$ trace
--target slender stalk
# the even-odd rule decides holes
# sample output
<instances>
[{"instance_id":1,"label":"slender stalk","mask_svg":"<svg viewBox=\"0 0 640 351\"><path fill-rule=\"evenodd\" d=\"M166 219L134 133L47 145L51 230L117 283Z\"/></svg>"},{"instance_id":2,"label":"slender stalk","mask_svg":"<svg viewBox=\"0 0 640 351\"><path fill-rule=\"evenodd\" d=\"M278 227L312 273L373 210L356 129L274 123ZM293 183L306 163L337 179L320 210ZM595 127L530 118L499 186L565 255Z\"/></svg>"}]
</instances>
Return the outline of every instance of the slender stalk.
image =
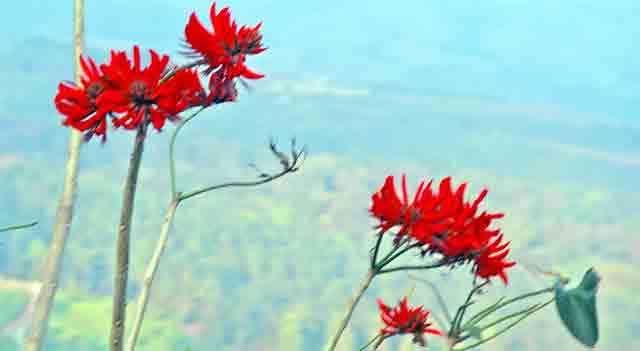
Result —
<instances>
[{"instance_id":1,"label":"slender stalk","mask_svg":"<svg viewBox=\"0 0 640 351\"><path fill-rule=\"evenodd\" d=\"M460 331L460 326L465 313L468 307L472 304L471 299L480 289L489 283L488 279L479 285L473 287L469 293L466 299L464 304L460 306L456 313L456 315L454 316L450 332L449 331L449 336L455 336L457 337Z\"/></svg>"},{"instance_id":2,"label":"slender stalk","mask_svg":"<svg viewBox=\"0 0 640 351\"><path fill-rule=\"evenodd\" d=\"M413 248L418 247L422 244L419 243L416 243L408 245L407 246L401 249L392 252L383 259L378 266L381 269L389 264L398 257L403 254L409 250Z\"/></svg>"},{"instance_id":3,"label":"slender stalk","mask_svg":"<svg viewBox=\"0 0 640 351\"><path fill-rule=\"evenodd\" d=\"M142 290L138 299L136 315L127 345L127 351L134 351L141 328L149 298L153 281L159 265L159 262L167 243L169 233L172 226L175 213L179 204L179 196L172 200L167 210L163 224L161 228L160 235L155 250L146 270L144 278Z\"/></svg>"},{"instance_id":4,"label":"slender stalk","mask_svg":"<svg viewBox=\"0 0 640 351\"><path fill-rule=\"evenodd\" d=\"M464 351L469 350L475 348L480 345L489 341L504 333L523 320L539 310L545 307L554 301L554 298L553 298L543 304L536 307L532 309L530 309L522 316L515 321L499 331L492 335L477 342L459 349L453 349L453 351Z\"/></svg>"},{"instance_id":5,"label":"slender stalk","mask_svg":"<svg viewBox=\"0 0 640 351\"><path fill-rule=\"evenodd\" d=\"M68 157L65 170L63 192L58 204L55 217L51 242L47 258L43 268L41 289L39 290L34 311L34 316L30 331L25 341L24 351L38 351L42 349L46 336L49 316L57 289L64 251L72 220L77 184L78 167L82 137L79 131L71 129L68 147ZM74 54L75 80L79 85L82 74L79 59L83 51L84 17L84 0L74 0Z\"/></svg>"},{"instance_id":6,"label":"slender stalk","mask_svg":"<svg viewBox=\"0 0 640 351\"><path fill-rule=\"evenodd\" d=\"M390 336L388 335L382 335L377 341L374 345L373 348L374 351L377 351L378 349L384 341L386 339Z\"/></svg>"},{"instance_id":7,"label":"slender stalk","mask_svg":"<svg viewBox=\"0 0 640 351\"><path fill-rule=\"evenodd\" d=\"M376 270L370 269L367 274L361 285L352 298L347 306L347 310L337 330L332 339L329 351L334 351L339 341L341 336L346 328L350 320L354 310L364 293L371 283L376 274Z\"/></svg>"},{"instance_id":8,"label":"slender stalk","mask_svg":"<svg viewBox=\"0 0 640 351\"><path fill-rule=\"evenodd\" d=\"M262 184L267 183L281 177L290 172L290 170L284 170L284 171L269 177L257 181L237 182L232 182L224 183L206 187L201 189L185 193L179 196L180 201L186 200L195 196L203 194L207 192L223 188L232 187L247 187L254 186Z\"/></svg>"},{"instance_id":9,"label":"slender stalk","mask_svg":"<svg viewBox=\"0 0 640 351\"><path fill-rule=\"evenodd\" d=\"M161 228L160 235L153 256L147 266L143 283L143 288L138 299L136 315L131 333L128 340L127 347L127 351L134 351L143 321L154 278L167 242L177 207L182 201L199 194L209 191L222 188L235 186L242 187L254 186L264 184L279 178L285 174L297 171L299 164L298 162L305 151L299 152L292 148L292 153L293 163L288 162L281 172L272 176L266 175L261 181L247 182L236 182L220 184L208 187L204 190L192 192L190 196L183 196L180 192L172 193L172 200L168 207L164 222ZM175 183L175 177L173 157L173 146L175 142L177 131L175 131L172 137L170 149L170 156L171 160L170 165L172 169L172 185ZM179 128L183 126L190 120L196 116L203 109L200 109L182 122ZM276 153L275 145L271 145L272 152ZM171 190L176 190L174 185Z\"/></svg>"},{"instance_id":10,"label":"slender stalk","mask_svg":"<svg viewBox=\"0 0 640 351\"><path fill-rule=\"evenodd\" d=\"M462 329L468 329L472 327L485 317L497 310L510 304L527 298L532 297L546 293L552 292L554 288L547 288L520 295L500 303L495 304L479 312L470 318L462 327Z\"/></svg>"},{"instance_id":11,"label":"slender stalk","mask_svg":"<svg viewBox=\"0 0 640 351\"><path fill-rule=\"evenodd\" d=\"M399 250L402 249L407 249L402 247L406 244L409 243L409 238L405 237L405 238L401 239L383 258L378 261L380 262L374 262L376 268L380 269L388 260L395 253Z\"/></svg>"},{"instance_id":12,"label":"slender stalk","mask_svg":"<svg viewBox=\"0 0 640 351\"><path fill-rule=\"evenodd\" d=\"M377 234L377 238L376 243L374 247L374 251L371 259L370 268L373 269L376 267L377 256L378 256L380 245L385 232L384 230L380 230Z\"/></svg>"},{"instance_id":13,"label":"slender stalk","mask_svg":"<svg viewBox=\"0 0 640 351\"><path fill-rule=\"evenodd\" d=\"M378 272L378 274L382 274L389 273L402 270L423 270L435 268L443 266L448 264L447 260L443 260L432 263L433 264L414 266L401 266L387 269L383 269Z\"/></svg>"},{"instance_id":14,"label":"slender stalk","mask_svg":"<svg viewBox=\"0 0 640 351\"><path fill-rule=\"evenodd\" d=\"M382 337L382 334L377 334L376 336L371 339L368 343L359 349L359 351L363 351L367 349L366 348L372 344L381 337Z\"/></svg>"},{"instance_id":15,"label":"slender stalk","mask_svg":"<svg viewBox=\"0 0 640 351\"><path fill-rule=\"evenodd\" d=\"M543 304L537 303L523 310L517 311L497 319L497 320L491 322L486 325L479 327L477 327L481 330L486 330L492 327L510 319L517 317L524 314L527 314L532 311L537 310L537 308L541 306Z\"/></svg>"},{"instance_id":16,"label":"slender stalk","mask_svg":"<svg viewBox=\"0 0 640 351\"><path fill-rule=\"evenodd\" d=\"M128 174L125 183L121 213L117 236L117 248L116 269L114 283L113 308L110 341L110 351L122 351L123 345L123 337L125 328L126 310L126 300L129 259L131 219L133 214L138 175L144 148L144 143L148 126L146 119L140 126L135 137L133 150L130 158Z\"/></svg>"},{"instance_id":17,"label":"slender stalk","mask_svg":"<svg viewBox=\"0 0 640 351\"><path fill-rule=\"evenodd\" d=\"M201 112L206 108L202 107L179 123L173 132L170 140L169 149L170 175L171 189L172 199L177 198L175 162L174 160L175 148L175 144L177 136L179 132L188 122L194 118Z\"/></svg>"},{"instance_id":18,"label":"slender stalk","mask_svg":"<svg viewBox=\"0 0 640 351\"><path fill-rule=\"evenodd\" d=\"M0 232L10 231L28 228L34 226L39 222L36 221L28 224L16 225L14 225L2 228L0 228Z\"/></svg>"}]
</instances>

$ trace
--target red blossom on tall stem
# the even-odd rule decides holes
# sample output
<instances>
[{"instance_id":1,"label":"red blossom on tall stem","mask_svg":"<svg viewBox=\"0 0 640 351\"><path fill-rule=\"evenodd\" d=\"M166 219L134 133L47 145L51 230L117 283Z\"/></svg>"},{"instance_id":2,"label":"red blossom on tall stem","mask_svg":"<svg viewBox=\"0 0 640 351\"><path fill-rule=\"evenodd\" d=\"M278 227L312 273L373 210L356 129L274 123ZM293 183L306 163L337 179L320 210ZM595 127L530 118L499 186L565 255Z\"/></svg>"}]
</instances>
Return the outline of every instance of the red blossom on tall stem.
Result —
<instances>
[{"instance_id":1,"label":"red blossom on tall stem","mask_svg":"<svg viewBox=\"0 0 640 351\"><path fill-rule=\"evenodd\" d=\"M419 343L423 348L426 344L422 334L444 335L441 331L430 327L433 324L426 322L430 313L421 306L411 308L408 304L407 297L404 297L399 304L392 309L386 305L379 298L377 302L380 310L380 316L382 321L386 326L380 330L380 334L384 336L391 336L399 334L414 334L413 341Z\"/></svg>"},{"instance_id":2,"label":"red blossom on tall stem","mask_svg":"<svg viewBox=\"0 0 640 351\"><path fill-rule=\"evenodd\" d=\"M432 182L427 183L421 182L414 196L413 201L409 204L406 183L406 177L402 175L402 200L396 193L393 176L388 176L382 188L372 196L371 214L380 220L379 227L384 231L396 226L401 226L397 233L397 238L405 235L422 244L422 253L440 254L451 264L469 261L473 261L475 275L486 280L497 275L507 284L508 280L505 269L515 266L515 262L506 261L509 242L501 244L502 236L499 230L488 230L492 220L503 217L503 213L491 214L484 212L476 216L479 204L486 196L488 192L485 188L472 203L464 201L465 182L453 192L451 184L451 177L446 177L440 183L438 192L434 193L431 189Z\"/></svg>"},{"instance_id":3,"label":"red blossom on tall stem","mask_svg":"<svg viewBox=\"0 0 640 351\"><path fill-rule=\"evenodd\" d=\"M112 121L115 127L123 127L127 129L135 129L142 123L151 122L159 132L164 125L166 120L177 121L179 113L192 106L199 104L204 94L196 73L189 70L179 70L165 81L169 59L168 55L159 56L154 50L150 50L151 61L147 67L141 68L140 50L137 46L133 46L133 65L124 52L116 52L112 51L110 64L100 66L113 88L106 91L98 98L98 105L103 106L115 114L120 114Z\"/></svg>"},{"instance_id":4,"label":"red blossom on tall stem","mask_svg":"<svg viewBox=\"0 0 640 351\"><path fill-rule=\"evenodd\" d=\"M254 27L243 26L238 29L236 22L231 19L231 14L228 7L224 8L217 14L215 1L210 8L210 18L214 32L209 31L198 18L194 11L191 15L184 31L186 44L190 50L189 56L197 59L192 64L193 66L206 65L205 74L211 74L208 87L213 91L208 100L213 100L217 97L212 95L216 93L220 94L221 87L228 85L225 81L234 79L238 77L250 79L260 79L265 75L254 72L245 66L246 56L258 54L266 50L262 45L262 36L259 31L262 22Z\"/></svg>"},{"instance_id":5,"label":"red blossom on tall stem","mask_svg":"<svg viewBox=\"0 0 640 351\"><path fill-rule=\"evenodd\" d=\"M88 131L85 135L85 140L90 139L94 134L102 137L102 142L106 142L107 125L106 118L108 113L108 109L97 107L96 100L108 86L108 82L105 80L102 72L91 58L85 60L81 55L79 59L84 75L81 79L79 86L72 82L63 82L58 85L58 92L54 99L54 103L58 111L66 117L62 125L70 126L80 131Z\"/></svg>"}]
</instances>

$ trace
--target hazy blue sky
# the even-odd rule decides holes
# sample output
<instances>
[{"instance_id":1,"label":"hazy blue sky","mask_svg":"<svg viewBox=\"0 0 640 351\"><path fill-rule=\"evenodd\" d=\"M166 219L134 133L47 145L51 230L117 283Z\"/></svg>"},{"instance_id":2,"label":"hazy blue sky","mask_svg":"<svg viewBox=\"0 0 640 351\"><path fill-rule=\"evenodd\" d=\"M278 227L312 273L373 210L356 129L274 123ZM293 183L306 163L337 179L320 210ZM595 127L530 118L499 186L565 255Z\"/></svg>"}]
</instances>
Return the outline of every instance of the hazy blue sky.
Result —
<instances>
[{"instance_id":1,"label":"hazy blue sky","mask_svg":"<svg viewBox=\"0 0 640 351\"><path fill-rule=\"evenodd\" d=\"M291 116L313 111L327 115L327 125L315 119L318 131L336 122L329 117L343 113L341 121L357 129L379 127L379 131L394 129L396 134L387 135L396 140L417 129L407 125L420 120L426 132L434 126L444 127L455 116L464 116L459 126L474 126L475 131L491 138L520 140L517 131L527 125L527 147L544 145L545 152L562 152L575 157L602 161L637 170L640 164L640 124L638 120L640 89L640 67L637 63L640 3L634 0L602 1L478 1L474 2L410 0L395 2L373 0L342 2L296 1L221 1L217 6L231 6L233 15L239 23L252 25L263 20L264 43L269 47L268 51L247 61L253 69L267 74L267 78L254 84L257 95L242 97L242 102L231 110L256 113L272 107L272 119L258 121L249 140L270 134L269 123L287 126L293 133L314 123ZM91 55L106 56L109 48L128 49L134 44L176 55L188 15L195 10L207 25L210 0L180 1L158 0L136 1L115 0L111 1L86 1L86 42ZM48 113L55 114L48 99L55 94L55 82L70 78L71 64L67 59L72 29L72 2L24 0L5 4L6 16L0 24L0 35L7 43L1 50L15 60L29 50L28 66L36 78L23 78L20 88L39 82L50 96L43 98ZM33 102L27 87L25 92L0 92L0 101L6 100L9 113ZM322 142L334 145L355 133L315 135L316 150L323 150ZM51 50L56 51L62 60L52 65ZM57 121L51 121L51 128L57 128Z\"/></svg>"},{"instance_id":2,"label":"hazy blue sky","mask_svg":"<svg viewBox=\"0 0 640 351\"><path fill-rule=\"evenodd\" d=\"M218 6L230 5L239 23L251 24L263 20L265 42L271 49L268 54L252 61L253 65L273 75L317 75L345 85L372 89L375 84L414 90L433 95L467 95L533 103L553 103L581 110L615 111L615 117L634 119L640 87L640 69L637 64L640 3L633 0L603 1L492 1L472 2L411 0L395 2L373 0L364 2L288 1L221 1ZM137 43L174 53L188 13L195 9L206 19L210 0L179 1L157 0L135 1L114 0L110 1L87 1L87 42L89 46L122 48ZM0 25L0 33L14 37L40 35L67 42L71 31L71 10L60 1L24 0L10 3L4 7L7 16Z\"/></svg>"}]
</instances>

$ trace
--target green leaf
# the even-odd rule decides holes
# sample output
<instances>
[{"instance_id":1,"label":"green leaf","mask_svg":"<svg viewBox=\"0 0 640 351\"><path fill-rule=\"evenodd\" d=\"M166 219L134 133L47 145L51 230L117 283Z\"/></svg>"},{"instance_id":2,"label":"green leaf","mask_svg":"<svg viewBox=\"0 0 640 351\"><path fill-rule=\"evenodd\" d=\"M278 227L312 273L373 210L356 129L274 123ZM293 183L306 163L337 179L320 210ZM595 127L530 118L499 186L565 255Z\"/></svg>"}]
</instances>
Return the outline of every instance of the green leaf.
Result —
<instances>
[{"instance_id":1,"label":"green leaf","mask_svg":"<svg viewBox=\"0 0 640 351\"><path fill-rule=\"evenodd\" d=\"M584 275L581 282L577 287L570 289L565 289L565 283L558 279L554 287L557 311L565 326L576 339L586 346L591 347L595 346L599 338L598 321L596 307L596 295L598 286L601 278L592 267Z\"/></svg>"}]
</instances>

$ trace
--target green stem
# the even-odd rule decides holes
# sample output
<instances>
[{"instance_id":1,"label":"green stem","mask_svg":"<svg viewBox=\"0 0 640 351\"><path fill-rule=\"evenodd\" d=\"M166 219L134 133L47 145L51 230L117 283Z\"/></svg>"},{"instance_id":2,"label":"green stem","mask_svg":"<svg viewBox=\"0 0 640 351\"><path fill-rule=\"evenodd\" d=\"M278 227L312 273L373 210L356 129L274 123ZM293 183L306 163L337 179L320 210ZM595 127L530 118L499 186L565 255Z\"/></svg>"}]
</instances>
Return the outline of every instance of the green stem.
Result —
<instances>
[{"instance_id":1,"label":"green stem","mask_svg":"<svg viewBox=\"0 0 640 351\"><path fill-rule=\"evenodd\" d=\"M379 269L381 269L389 264L394 260L409 250L413 248L418 247L422 244L419 243L416 243L408 245L407 246L401 249L397 249L390 254L385 257L380 263L378 266Z\"/></svg>"},{"instance_id":2,"label":"green stem","mask_svg":"<svg viewBox=\"0 0 640 351\"><path fill-rule=\"evenodd\" d=\"M223 188L230 187L245 187L254 186L266 183L274 180L283 176L292 171L287 169L275 175L257 181L239 182L231 182L210 186L197 190L189 192L186 192L179 197L180 201L186 200L195 196L211 191Z\"/></svg>"},{"instance_id":3,"label":"green stem","mask_svg":"<svg viewBox=\"0 0 640 351\"><path fill-rule=\"evenodd\" d=\"M376 336L371 339L368 343L358 350L361 351L367 350L365 349L372 344L379 338L382 336L381 334L377 334Z\"/></svg>"},{"instance_id":4,"label":"green stem","mask_svg":"<svg viewBox=\"0 0 640 351\"><path fill-rule=\"evenodd\" d=\"M460 325L464 316L464 314L469 306L472 304L471 299L480 289L489 283L488 279L479 285L473 287L469 293L463 305L459 307L453 319L451 329L448 336L457 336L460 331Z\"/></svg>"},{"instance_id":5,"label":"green stem","mask_svg":"<svg viewBox=\"0 0 640 351\"><path fill-rule=\"evenodd\" d=\"M374 249L373 255L371 260L370 267L373 270L376 266L377 257L379 252L380 245L385 232L383 231L385 230L380 230L377 235L378 236L376 242Z\"/></svg>"},{"instance_id":6,"label":"green stem","mask_svg":"<svg viewBox=\"0 0 640 351\"><path fill-rule=\"evenodd\" d=\"M388 252L380 261L380 263L375 262L377 268L378 266L378 269L380 264L381 263L384 262L392 255L401 248L402 248L403 245L409 242L409 240L410 239L407 238L403 239Z\"/></svg>"},{"instance_id":7,"label":"green stem","mask_svg":"<svg viewBox=\"0 0 640 351\"><path fill-rule=\"evenodd\" d=\"M131 332L130 332L126 350L129 351L134 351L136 346L141 329L149 299L153 282L160 262L161 257L165 249L178 205L179 205L179 198L174 198L167 209L163 224L161 228L159 238L155 249L151 259L147 266L141 290L136 307L137 309Z\"/></svg>"},{"instance_id":8,"label":"green stem","mask_svg":"<svg viewBox=\"0 0 640 351\"><path fill-rule=\"evenodd\" d=\"M391 336L387 335L382 335L374 345L373 350L375 351L379 350L378 349L385 340L386 339Z\"/></svg>"},{"instance_id":9,"label":"green stem","mask_svg":"<svg viewBox=\"0 0 640 351\"><path fill-rule=\"evenodd\" d=\"M524 315L498 332L492 335L473 344L464 347L459 349L453 349L453 351L464 351L472 349L482 344L491 340L504 333L523 320L539 310L545 307L549 304L554 301L553 297L552 299L543 304L538 306L533 309L531 309Z\"/></svg>"},{"instance_id":10,"label":"green stem","mask_svg":"<svg viewBox=\"0 0 640 351\"><path fill-rule=\"evenodd\" d=\"M33 222L28 224L17 225L9 226L4 228L0 228L0 232L10 231L15 230L23 229L31 227L36 225L39 223L36 221Z\"/></svg>"},{"instance_id":11,"label":"green stem","mask_svg":"<svg viewBox=\"0 0 640 351\"><path fill-rule=\"evenodd\" d=\"M471 328L481 320L497 310L517 301L546 293L552 292L554 288L547 288L528 293L512 298L501 303L497 303L479 312L473 316L462 326L461 330L467 330Z\"/></svg>"},{"instance_id":12,"label":"green stem","mask_svg":"<svg viewBox=\"0 0 640 351\"><path fill-rule=\"evenodd\" d=\"M177 199L176 180L175 163L174 158L175 144L177 136L179 132L188 122L194 118L201 112L206 108L202 107L186 118L178 124L176 128L173 132L170 140L169 151L170 173L171 189L172 199Z\"/></svg>"},{"instance_id":13,"label":"green stem","mask_svg":"<svg viewBox=\"0 0 640 351\"><path fill-rule=\"evenodd\" d=\"M401 266L387 269L383 269L378 272L378 274L382 274L389 273L402 270L416 270L437 268L448 264L448 261L444 260L441 260L428 265L410 266Z\"/></svg>"},{"instance_id":14,"label":"green stem","mask_svg":"<svg viewBox=\"0 0 640 351\"><path fill-rule=\"evenodd\" d=\"M525 309L515 312L512 313L502 317L486 325L479 327L477 327L481 330L486 330L505 321L521 315L529 313L529 312L534 310L540 306L542 304L538 303L537 303Z\"/></svg>"}]
</instances>

